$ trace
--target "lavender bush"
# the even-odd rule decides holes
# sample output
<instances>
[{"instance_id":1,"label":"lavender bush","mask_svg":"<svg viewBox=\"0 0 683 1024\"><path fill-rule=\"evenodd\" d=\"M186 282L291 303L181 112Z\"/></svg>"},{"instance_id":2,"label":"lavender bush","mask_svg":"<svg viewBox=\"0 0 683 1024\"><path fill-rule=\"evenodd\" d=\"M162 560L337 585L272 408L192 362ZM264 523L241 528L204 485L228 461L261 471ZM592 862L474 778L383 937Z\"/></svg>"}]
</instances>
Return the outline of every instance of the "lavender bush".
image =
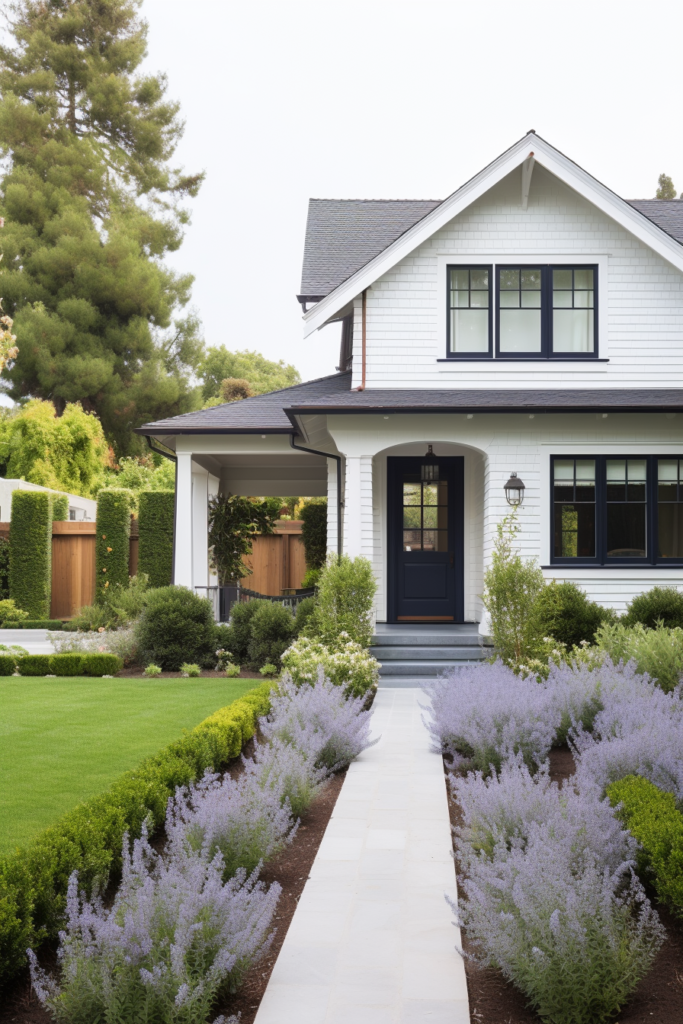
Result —
<instances>
[{"instance_id":1,"label":"lavender bush","mask_svg":"<svg viewBox=\"0 0 683 1024\"><path fill-rule=\"evenodd\" d=\"M261 788L274 792L282 804L288 802L292 815L296 818L305 812L324 785L328 774L326 768L318 767L296 748L276 738L272 743L257 745L252 759L243 759L246 774L254 777Z\"/></svg>"},{"instance_id":2,"label":"lavender bush","mask_svg":"<svg viewBox=\"0 0 683 1024\"><path fill-rule=\"evenodd\" d=\"M317 680L314 685L297 687L287 673L283 674L278 693L272 696L270 715L260 721L262 733L271 741L277 739L296 748L312 763L331 773L347 765L366 748L376 741L370 741L370 711L363 711L364 698L345 698L343 690L325 678L322 666L319 666Z\"/></svg>"},{"instance_id":3,"label":"lavender bush","mask_svg":"<svg viewBox=\"0 0 683 1024\"><path fill-rule=\"evenodd\" d=\"M430 718L427 724L437 749L452 756L458 764L467 759L471 767L487 774L492 768L498 770L504 760L519 753L530 767L539 764L547 757L561 722L562 714L546 685L533 678L520 678L499 660L492 664L467 665L453 670L437 681L424 687L431 700Z\"/></svg>"},{"instance_id":4,"label":"lavender bush","mask_svg":"<svg viewBox=\"0 0 683 1024\"><path fill-rule=\"evenodd\" d=\"M207 863L212 861L218 851L222 856L224 878L228 878L241 869L252 873L262 861L274 855L293 839L296 829L288 801L282 802L280 791L260 785L257 773L246 773L237 779L207 772L198 783L178 788L174 797L169 800L166 819L166 832L170 857L181 857L188 851L199 853Z\"/></svg>"},{"instance_id":5,"label":"lavender bush","mask_svg":"<svg viewBox=\"0 0 683 1024\"><path fill-rule=\"evenodd\" d=\"M76 873L69 882L66 929L60 935L60 984L41 969L34 954L29 952L33 989L56 1021L66 1024L91 1024L95 1021L110 1021L119 1024L201 1024L208 1020L213 1001L223 992L235 990L247 969L262 956L271 943L271 924L281 889L276 882L268 888L242 871L224 884L220 853L212 862L183 852L163 860L151 849L145 831L129 852L127 836L123 847L123 878L111 909L105 909L99 898L88 900L79 893ZM230 1024L223 1016L213 1024Z\"/></svg>"}]
</instances>

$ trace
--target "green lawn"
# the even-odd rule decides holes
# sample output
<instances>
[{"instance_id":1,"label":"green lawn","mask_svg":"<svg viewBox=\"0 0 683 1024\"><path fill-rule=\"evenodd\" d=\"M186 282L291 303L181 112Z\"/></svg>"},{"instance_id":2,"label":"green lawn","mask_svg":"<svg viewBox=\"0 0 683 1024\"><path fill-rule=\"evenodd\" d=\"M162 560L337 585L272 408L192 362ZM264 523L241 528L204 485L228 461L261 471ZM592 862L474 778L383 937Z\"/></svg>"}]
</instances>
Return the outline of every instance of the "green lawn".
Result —
<instances>
[{"instance_id":1,"label":"green lawn","mask_svg":"<svg viewBox=\"0 0 683 1024\"><path fill-rule=\"evenodd\" d=\"M225 706L259 684L260 680L198 679L135 679L63 678L55 679L2 677L0 685L0 854L24 843L74 805L106 788L116 776L131 768L218 709Z\"/></svg>"}]
</instances>

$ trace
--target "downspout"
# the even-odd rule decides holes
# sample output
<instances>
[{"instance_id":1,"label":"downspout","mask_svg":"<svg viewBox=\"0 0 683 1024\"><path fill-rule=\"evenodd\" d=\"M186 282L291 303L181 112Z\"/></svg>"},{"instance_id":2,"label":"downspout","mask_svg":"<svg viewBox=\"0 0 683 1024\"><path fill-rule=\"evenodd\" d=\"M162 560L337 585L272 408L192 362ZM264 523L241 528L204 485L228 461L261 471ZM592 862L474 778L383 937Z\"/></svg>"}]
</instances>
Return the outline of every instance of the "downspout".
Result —
<instances>
[{"instance_id":1,"label":"downspout","mask_svg":"<svg viewBox=\"0 0 683 1024\"><path fill-rule=\"evenodd\" d=\"M337 465L337 553L339 557L343 554L342 534L342 521L341 510L343 505L342 501L341 492L342 479L341 466L342 456L297 445L294 440L294 435L290 434L290 444L293 449L330 458L335 458Z\"/></svg>"},{"instance_id":2,"label":"downspout","mask_svg":"<svg viewBox=\"0 0 683 1024\"><path fill-rule=\"evenodd\" d=\"M175 581L175 565L176 543L177 502L178 495L177 492L177 456L168 451L155 447L150 436L146 435L149 448L154 452L163 456L173 462L176 466L176 470L174 482L174 529L172 559L172 581Z\"/></svg>"},{"instance_id":3,"label":"downspout","mask_svg":"<svg viewBox=\"0 0 683 1024\"><path fill-rule=\"evenodd\" d=\"M360 384L352 390L357 391L366 391L366 359L368 336L368 290L366 287L362 292L362 297L360 301L360 315L361 337L360 360Z\"/></svg>"}]
</instances>

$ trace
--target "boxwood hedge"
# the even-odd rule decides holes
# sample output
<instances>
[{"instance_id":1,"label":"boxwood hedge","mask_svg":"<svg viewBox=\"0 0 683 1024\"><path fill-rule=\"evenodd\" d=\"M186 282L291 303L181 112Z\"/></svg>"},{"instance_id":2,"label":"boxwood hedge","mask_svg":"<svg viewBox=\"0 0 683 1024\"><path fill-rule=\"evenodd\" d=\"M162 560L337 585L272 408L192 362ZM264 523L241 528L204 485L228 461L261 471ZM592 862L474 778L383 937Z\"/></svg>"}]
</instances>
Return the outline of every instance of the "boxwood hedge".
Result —
<instances>
[{"instance_id":1,"label":"boxwood hedge","mask_svg":"<svg viewBox=\"0 0 683 1024\"><path fill-rule=\"evenodd\" d=\"M112 488L99 491L98 496L96 526L96 599L101 600L106 591L111 589L117 584L127 588L129 580L130 519L134 498L130 490L122 488Z\"/></svg>"},{"instance_id":2,"label":"boxwood hedge","mask_svg":"<svg viewBox=\"0 0 683 1024\"><path fill-rule=\"evenodd\" d=\"M15 490L12 495L10 542L10 595L18 607L29 613L32 619L47 619L50 613L51 587L52 507L52 497L48 491Z\"/></svg>"},{"instance_id":3,"label":"boxwood hedge","mask_svg":"<svg viewBox=\"0 0 683 1024\"><path fill-rule=\"evenodd\" d=\"M52 517L53 521L67 521L69 513L69 498L67 494L57 493L52 494Z\"/></svg>"},{"instance_id":4,"label":"boxwood hedge","mask_svg":"<svg viewBox=\"0 0 683 1024\"><path fill-rule=\"evenodd\" d=\"M139 532L138 571L148 575L150 588L167 587L172 581L175 494L171 491L142 491L139 496Z\"/></svg>"},{"instance_id":5,"label":"boxwood hedge","mask_svg":"<svg viewBox=\"0 0 683 1024\"><path fill-rule=\"evenodd\" d=\"M163 823L168 799L179 785L185 785L201 776L206 769L217 769L239 755L244 743L254 735L259 717L269 712L271 683L265 683L210 716L184 736L118 779L106 792L79 805L41 833L27 848L0 859L0 986L5 985L26 966L26 949L56 935L62 924L69 876L76 870L81 884L86 890L120 870L122 841L125 833L138 837L143 823L149 816L156 827Z\"/></svg>"}]
</instances>

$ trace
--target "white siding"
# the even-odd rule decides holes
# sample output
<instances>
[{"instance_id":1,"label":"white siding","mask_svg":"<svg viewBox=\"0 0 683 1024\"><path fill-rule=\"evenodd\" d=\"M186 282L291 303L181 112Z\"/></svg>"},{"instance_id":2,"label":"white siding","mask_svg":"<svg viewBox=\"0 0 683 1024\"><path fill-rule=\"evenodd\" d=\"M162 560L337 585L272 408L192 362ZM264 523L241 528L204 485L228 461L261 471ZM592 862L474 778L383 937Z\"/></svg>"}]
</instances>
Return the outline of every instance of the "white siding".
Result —
<instances>
[{"instance_id":1,"label":"white siding","mask_svg":"<svg viewBox=\"0 0 683 1024\"><path fill-rule=\"evenodd\" d=\"M683 276L659 256L540 166L535 167L527 212L520 207L520 171L516 170L379 280L367 292L367 386L400 388L641 387L677 387L683 371ZM607 305L608 338L600 338L601 351L608 345L609 362L504 362L488 361L448 363L436 361L446 356L445 317L446 294L442 268L447 254L481 260L482 256L548 257L566 255L605 260L606 273L601 274L599 302ZM354 353L354 387L360 382L360 299L357 299Z\"/></svg>"}]
</instances>

